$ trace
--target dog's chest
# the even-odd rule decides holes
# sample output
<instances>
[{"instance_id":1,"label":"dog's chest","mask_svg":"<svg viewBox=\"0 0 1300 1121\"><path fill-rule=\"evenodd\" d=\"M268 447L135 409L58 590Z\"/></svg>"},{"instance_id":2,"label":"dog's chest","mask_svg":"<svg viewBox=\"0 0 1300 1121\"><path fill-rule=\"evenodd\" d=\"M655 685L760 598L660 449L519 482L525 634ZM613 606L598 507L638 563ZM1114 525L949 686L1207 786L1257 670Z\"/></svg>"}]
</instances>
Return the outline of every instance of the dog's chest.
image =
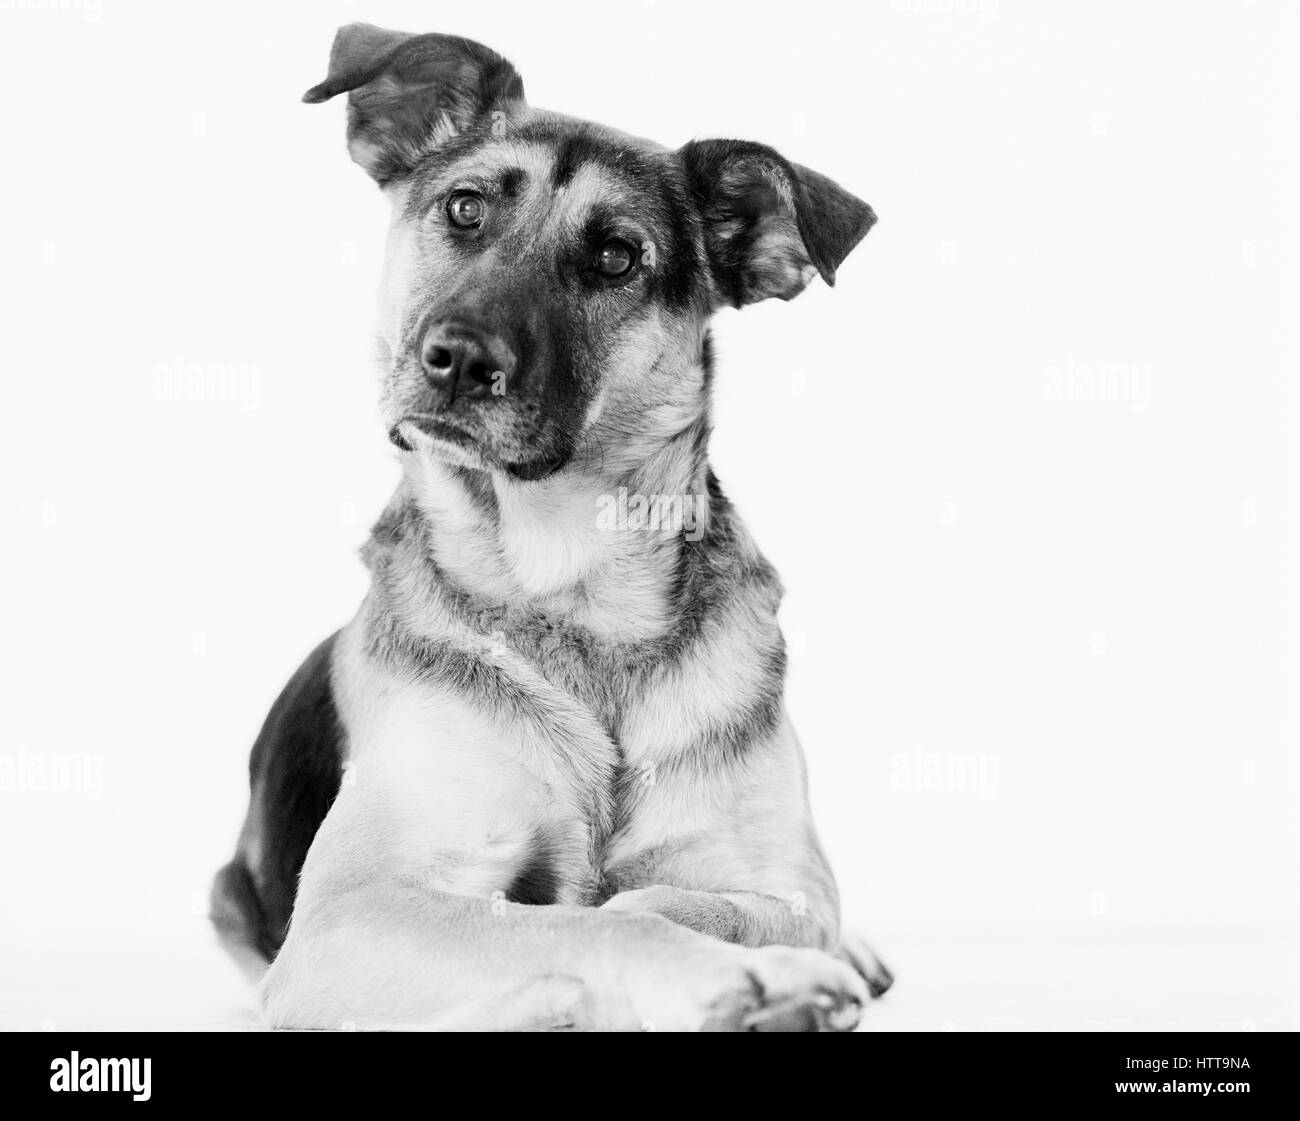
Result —
<instances>
[{"instance_id":1,"label":"dog's chest","mask_svg":"<svg viewBox=\"0 0 1300 1121\"><path fill-rule=\"evenodd\" d=\"M769 735L780 708L780 670L770 666L761 643L750 643L748 635L731 633L726 642L703 641L666 653L661 647L607 647L557 624L500 633L512 653L546 680L566 702L589 714L603 736L587 745L603 762L585 773L589 785L579 802L598 810L582 820L588 860L583 870L599 899L616 883L624 888L637 880L639 867L653 867L655 852L672 848L681 838L727 827L717 814L733 792L749 742ZM548 748L559 753L564 747L556 738ZM536 715L544 723L550 716L543 708ZM590 890L583 901L594 901Z\"/></svg>"},{"instance_id":2,"label":"dog's chest","mask_svg":"<svg viewBox=\"0 0 1300 1121\"><path fill-rule=\"evenodd\" d=\"M584 630L548 618L530 618L513 626L506 624L492 632L493 639L557 690L586 709L611 737L615 737L618 722L637 673L638 661L635 656L597 642Z\"/></svg>"},{"instance_id":3,"label":"dog's chest","mask_svg":"<svg viewBox=\"0 0 1300 1121\"><path fill-rule=\"evenodd\" d=\"M599 899L607 882L607 864L634 861L638 850L671 842L676 822L693 831L702 828L693 807L713 804L706 791L726 775L701 754L728 750L718 736L744 727L743 715L753 704L753 643L723 646L701 642L667 656L662 646L603 642L587 629L537 614L503 613L428 643L378 642L361 627L341 647L341 680L349 742L363 776L377 764L408 822L411 870L437 889L530 902L590 903Z\"/></svg>"}]
</instances>

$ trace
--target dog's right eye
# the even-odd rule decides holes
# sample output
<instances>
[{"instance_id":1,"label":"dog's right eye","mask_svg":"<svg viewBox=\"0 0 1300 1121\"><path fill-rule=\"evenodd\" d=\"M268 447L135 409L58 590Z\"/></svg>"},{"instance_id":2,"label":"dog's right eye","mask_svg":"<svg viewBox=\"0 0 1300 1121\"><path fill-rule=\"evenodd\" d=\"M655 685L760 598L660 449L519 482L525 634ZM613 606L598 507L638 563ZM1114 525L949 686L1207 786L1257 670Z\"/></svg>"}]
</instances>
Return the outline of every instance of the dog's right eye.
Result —
<instances>
[{"instance_id":1,"label":"dog's right eye","mask_svg":"<svg viewBox=\"0 0 1300 1121\"><path fill-rule=\"evenodd\" d=\"M482 224L485 213L485 203L481 196L471 192L459 192L452 195L447 204L447 214L453 224L462 228L477 228Z\"/></svg>"}]
</instances>

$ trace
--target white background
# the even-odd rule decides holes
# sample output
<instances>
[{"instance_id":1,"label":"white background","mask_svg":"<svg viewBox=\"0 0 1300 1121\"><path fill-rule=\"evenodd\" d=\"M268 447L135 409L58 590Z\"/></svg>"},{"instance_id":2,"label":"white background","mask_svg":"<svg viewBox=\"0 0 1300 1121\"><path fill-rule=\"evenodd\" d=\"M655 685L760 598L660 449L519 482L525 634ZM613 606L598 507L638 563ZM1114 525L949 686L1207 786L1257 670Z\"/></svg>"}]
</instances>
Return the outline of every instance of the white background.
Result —
<instances>
[{"instance_id":1,"label":"white background","mask_svg":"<svg viewBox=\"0 0 1300 1121\"><path fill-rule=\"evenodd\" d=\"M871 1027L1296 1027L1297 897L1295 642L1295 496L1296 116L1282 73L1297 57L1296 24L1274 3L1031 4L1020 0L901 0L895 3L198 4L7 0L0 4L0 108L5 158L0 238L4 577L0 587L0 751L13 767L82 760L89 770L61 790L0 789L0 1024L21 1027L242 1025L251 1001L201 919L210 873L229 857L244 807L246 754L268 705L304 654L356 608L367 579L354 552L398 477L376 410L368 343L386 205L343 148L343 105L303 106L298 96L322 77L334 27L352 20L478 37L518 64L533 102L674 144L717 134L760 139L841 182L876 207L881 222L843 268L838 288L719 316L716 469L789 588L782 618L793 649L788 699L808 751L817 817L853 924L873 940L901 976ZM195 370L217 388L188 401Z\"/></svg>"}]
</instances>

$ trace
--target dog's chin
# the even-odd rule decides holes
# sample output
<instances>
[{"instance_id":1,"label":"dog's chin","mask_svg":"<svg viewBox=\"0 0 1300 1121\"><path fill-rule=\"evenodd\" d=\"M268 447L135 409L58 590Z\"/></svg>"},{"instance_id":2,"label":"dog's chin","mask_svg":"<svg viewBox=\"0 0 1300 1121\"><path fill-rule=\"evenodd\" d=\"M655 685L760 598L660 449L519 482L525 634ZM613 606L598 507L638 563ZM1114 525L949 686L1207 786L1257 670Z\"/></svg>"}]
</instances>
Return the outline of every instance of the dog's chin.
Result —
<instances>
[{"instance_id":1,"label":"dog's chin","mask_svg":"<svg viewBox=\"0 0 1300 1121\"><path fill-rule=\"evenodd\" d=\"M565 466L569 457L564 455L539 456L517 461L505 459L489 452L474 436L455 426L432 416L405 417L391 427L388 434L391 442L404 452L422 452L452 466L476 470L500 472L518 481L533 482L548 478Z\"/></svg>"}]
</instances>

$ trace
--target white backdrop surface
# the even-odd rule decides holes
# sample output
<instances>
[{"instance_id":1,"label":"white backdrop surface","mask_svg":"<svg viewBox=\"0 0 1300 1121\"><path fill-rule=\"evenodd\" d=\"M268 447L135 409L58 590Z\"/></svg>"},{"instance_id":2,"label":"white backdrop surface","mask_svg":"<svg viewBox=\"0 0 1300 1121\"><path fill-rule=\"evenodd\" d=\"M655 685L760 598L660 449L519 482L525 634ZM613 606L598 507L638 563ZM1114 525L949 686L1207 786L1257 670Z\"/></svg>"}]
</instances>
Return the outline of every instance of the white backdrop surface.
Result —
<instances>
[{"instance_id":1,"label":"white backdrop surface","mask_svg":"<svg viewBox=\"0 0 1300 1121\"><path fill-rule=\"evenodd\" d=\"M0 447L4 573L0 588L2 926L0 930L0 1027L243 1026L249 994L214 947L201 917L210 873L229 856L244 807L246 754L267 706L306 651L352 613L366 585L355 551L398 477L375 407L369 340L386 205L343 148L342 104L308 108L297 98L321 77L334 27L353 20L480 38L517 63L533 102L672 143L713 135L760 139L836 179L875 206L881 220L830 289L719 316L715 468L788 585L789 702L809 758L816 814L850 915L901 975L871 1027L1270 1027L1297 1026L1297 787L1295 699L1296 177L1295 21L1277 4L1054 4L993 0L803 3L149 3L13 1L0 6L0 84L6 171L0 215Z\"/></svg>"}]
</instances>

